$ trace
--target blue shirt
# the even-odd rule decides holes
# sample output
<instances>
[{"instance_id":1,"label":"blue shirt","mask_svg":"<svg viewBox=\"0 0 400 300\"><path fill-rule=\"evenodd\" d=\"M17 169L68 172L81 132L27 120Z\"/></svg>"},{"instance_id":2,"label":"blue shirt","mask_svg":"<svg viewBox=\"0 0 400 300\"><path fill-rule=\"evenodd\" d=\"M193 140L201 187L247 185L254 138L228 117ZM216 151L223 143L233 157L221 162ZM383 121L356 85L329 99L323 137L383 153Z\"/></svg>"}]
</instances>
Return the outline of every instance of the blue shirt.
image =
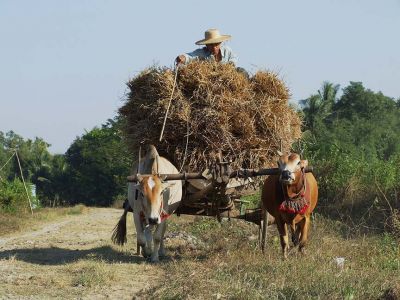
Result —
<instances>
[{"instance_id":1,"label":"blue shirt","mask_svg":"<svg viewBox=\"0 0 400 300\"><path fill-rule=\"evenodd\" d=\"M185 58L186 58L185 63L187 63L191 61L196 59L203 60L214 60L215 58L207 48L208 47L204 47L195 50L192 52L184 54ZM222 44L221 43L220 50L222 58L221 62L226 63L231 62L235 64L237 63L238 58L229 47Z\"/></svg>"}]
</instances>

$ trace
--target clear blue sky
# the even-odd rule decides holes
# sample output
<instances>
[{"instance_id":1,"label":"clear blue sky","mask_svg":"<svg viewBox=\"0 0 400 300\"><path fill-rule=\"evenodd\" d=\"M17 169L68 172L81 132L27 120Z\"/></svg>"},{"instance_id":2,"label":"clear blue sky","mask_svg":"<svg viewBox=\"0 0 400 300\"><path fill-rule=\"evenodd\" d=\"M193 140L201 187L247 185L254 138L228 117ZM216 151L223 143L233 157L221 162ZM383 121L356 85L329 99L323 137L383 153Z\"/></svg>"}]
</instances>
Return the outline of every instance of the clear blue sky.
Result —
<instances>
[{"instance_id":1,"label":"clear blue sky","mask_svg":"<svg viewBox=\"0 0 400 300\"><path fill-rule=\"evenodd\" d=\"M194 42L203 38L205 29L216 27L224 34L230 34L233 38L227 43L239 56L239 65L253 73L258 69L268 69L278 71L289 87L294 102L307 97L318 90L324 79L345 86L351 81L362 81L367 88L397 99L400 95L400 0L355 0L229 1L223 0L207 1L168 1L38 0L34 1L0 0L0 131L6 132L12 130L26 138L42 137L52 145L50 149L52 153L64 153L76 137L114 117L118 108L122 105L127 80L154 63L171 67L176 55L196 49Z\"/></svg>"}]
</instances>

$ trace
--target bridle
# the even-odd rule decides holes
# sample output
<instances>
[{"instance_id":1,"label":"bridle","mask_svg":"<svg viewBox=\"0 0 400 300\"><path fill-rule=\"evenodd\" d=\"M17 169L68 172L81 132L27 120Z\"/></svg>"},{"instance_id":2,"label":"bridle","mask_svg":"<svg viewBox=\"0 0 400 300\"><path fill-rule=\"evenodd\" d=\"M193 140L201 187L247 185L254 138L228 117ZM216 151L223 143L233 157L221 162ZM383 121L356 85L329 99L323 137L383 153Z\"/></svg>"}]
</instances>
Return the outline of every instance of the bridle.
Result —
<instances>
[{"instance_id":1,"label":"bridle","mask_svg":"<svg viewBox=\"0 0 400 300\"><path fill-rule=\"evenodd\" d=\"M306 178L304 168L301 168L301 177L302 185L300 188L300 190L292 195L289 195L288 190L288 185L285 186L282 182L281 187L283 196L283 200L279 207L280 211L292 214L304 214L307 210L310 205L309 196L307 197L306 191L308 191L307 186Z\"/></svg>"},{"instance_id":2,"label":"bridle","mask_svg":"<svg viewBox=\"0 0 400 300\"><path fill-rule=\"evenodd\" d=\"M293 195L289 195L287 191L287 189L288 185L281 183L282 192L283 192L285 200L296 201L304 199L306 192L307 187L306 180L305 172L304 168L301 168L300 172L301 172L302 185L299 191ZM285 188L286 186L286 190Z\"/></svg>"}]
</instances>

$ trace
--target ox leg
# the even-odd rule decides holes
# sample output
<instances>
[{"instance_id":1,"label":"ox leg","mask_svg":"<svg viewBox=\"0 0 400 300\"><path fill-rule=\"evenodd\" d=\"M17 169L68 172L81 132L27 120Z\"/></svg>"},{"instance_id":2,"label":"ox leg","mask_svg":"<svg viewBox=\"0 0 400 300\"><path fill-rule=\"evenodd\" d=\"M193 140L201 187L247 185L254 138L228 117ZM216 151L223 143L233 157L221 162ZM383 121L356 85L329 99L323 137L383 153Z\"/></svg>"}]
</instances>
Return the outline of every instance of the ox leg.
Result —
<instances>
[{"instance_id":1,"label":"ox leg","mask_svg":"<svg viewBox=\"0 0 400 300\"><path fill-rule=\"evenodd\" d=\"M145 226L144 233L146 242L143 254L144 257L147 258L152 257L152 253L153 253L152 249L153 243L153 236L152 231L150 226Z\"/></svg>"},{"instance_id":2,"label":"ox leg","mask_svg":"<svg viewBox=\"0 0 400 300\"><path fill-rule=\"evenodd\" d=\"M137 243L141 249L142 250L142 254L144 257L148 257L150 253L146 252L146 240L144 230L144 224L141 222L139 214L134 213L134 222L136 230L137 236ZM140 253L140 249L136 249L138 250L136 251Z\"/></svg>"},{"instance_id":3,"label":"ox leg","mask_svg":"<svg viewBox=\"0 0 400 300\"><path fill-rule=\"evenodd\" d=\"M298 246L300 241L300 237L301 229L299 225L293 224L291 225L292 241L294 245L294 246Z\"/></svg>"},{"instance_id":4,"label":"ox leg","mask_svg":"<svg viewBox=\"0 0 400 300\"><path fill-rule=\"evenodd\" d=\"M275 220L277 221L277 225L280 236L280 240L283 254L284 259L286 259L288 255L289 245L288 229L286 223L285 223L281 220Z\"/></svg>"},{"instance_id":5,"label":"ox leg","mask_svg":"<svg viewBox=\"0 0 400 300\"><path fill-rule=\"evenodd\" d=\"M159 256L163 257L167 254L166 253L164 245L164 236L167 228L167 224L165 220L164 224L165 224L163 228L163 231L161 237L159 253Z\"/></svg>"},{"instance_id":6,"label":"ox leg","mask_svg":"<svg viewBox=\"0 0 400 300\"><path fill-rule=\"evenodd\" d=\"M163 234L165 231L165 222L162 222L162 223L158 225L153 235L153 250L151 258L152 263L153 262L158 262L159 260L159 254L160 246L163 235Z\"/></svg>"},{"instance_id":7,"label":"ox leg","mask_svg":"<svg viewBox=\"0 0 400 300\"><path fill-rule=\"evenodd\" d=\"M309 216L305 216L305 218L300 222L299 222L298 226L300 229L300 236L299 251L304 254L305 252L305 247L308 237L308 232L310 221L310 220Z\"/></svg>"}]
</instances>

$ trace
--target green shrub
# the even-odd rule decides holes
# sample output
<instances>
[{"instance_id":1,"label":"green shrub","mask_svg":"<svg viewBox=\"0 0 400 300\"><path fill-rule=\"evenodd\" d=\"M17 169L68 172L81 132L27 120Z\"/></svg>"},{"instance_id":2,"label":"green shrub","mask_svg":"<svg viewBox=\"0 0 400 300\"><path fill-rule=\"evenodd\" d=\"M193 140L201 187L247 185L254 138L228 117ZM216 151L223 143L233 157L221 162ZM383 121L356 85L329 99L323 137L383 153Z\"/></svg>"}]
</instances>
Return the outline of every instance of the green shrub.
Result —
<instances>
[{"instance_id":1,"label":"green shrub","mask_svg":"<svg viewBox=\"0 0 400 300\"><path fill-rule=\"evenodd\" d=\"M12 181L4 181L0 182L0 211L10 213L25 212L29 211L29 203L27 198L25 189L23 183L19 179L15 179ZM31 192L28 190L29 194ZM32 197L32 195L29 196Z\"/></svg>"},{"instance_id":2,"label":"green shrub","mask_svg":"<svg viewBox=\"0 0 400 300\"><path fill-rule=\"evenodd\" d=\"M317 210L328 216L339 219L346 222L354 230L358 230L362 228L373 228L379 231L384 229L385 222L390 216L393 209L397 207L398 203L396 203L397 195L400 186L399 155L394 155L388 159L382 159L370 156L368 157L359 152L344 151L334 146L326 147L324 152L317 152L309 163L314 166L316 178L319 186L319 203ZM305 153L306 158L310 157L315 152L315 148L313 153L310 151Z\"/></svg>"}]
</instances>

